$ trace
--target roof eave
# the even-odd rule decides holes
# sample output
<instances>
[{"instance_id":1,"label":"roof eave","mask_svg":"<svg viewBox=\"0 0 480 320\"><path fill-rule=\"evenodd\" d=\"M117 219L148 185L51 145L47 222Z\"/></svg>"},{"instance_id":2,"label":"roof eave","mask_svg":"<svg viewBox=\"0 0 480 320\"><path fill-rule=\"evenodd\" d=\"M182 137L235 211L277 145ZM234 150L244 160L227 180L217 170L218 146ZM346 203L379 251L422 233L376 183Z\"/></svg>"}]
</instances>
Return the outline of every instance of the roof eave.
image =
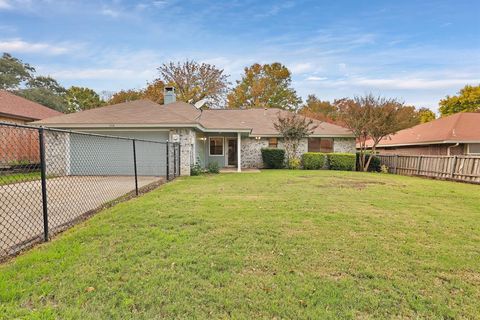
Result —
<instances>
[{"instance_id":1,"label":"roof eave","mask_svg":"<svg viewBox=\"0 0 480 320\"><path fill-rule=\"evenodd\" d=\"M418 142L407 143L397 144L380 144L376 146L376 148L389 147L397 147L410 146L421 145L442 144L446 144L467 143L480 143L480 140L440 140L442 141L438 141ZM368 148L372 148L372 146L370 145L366 147Z\"/></svg>"}]
</instances>

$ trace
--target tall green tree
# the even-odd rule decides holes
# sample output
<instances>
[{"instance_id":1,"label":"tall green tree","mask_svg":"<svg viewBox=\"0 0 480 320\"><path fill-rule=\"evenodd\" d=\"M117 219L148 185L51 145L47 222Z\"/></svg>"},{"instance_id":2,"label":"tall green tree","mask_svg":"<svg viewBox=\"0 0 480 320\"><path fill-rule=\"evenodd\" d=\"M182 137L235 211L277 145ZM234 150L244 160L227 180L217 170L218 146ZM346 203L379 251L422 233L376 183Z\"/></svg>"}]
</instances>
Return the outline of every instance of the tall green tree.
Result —
<instances>
[{"instance_id":1,"label":"tall green tree","mask_svg":"<svg viewBox=\"0 0 480 320\"><path fill-rule=\"evenodd\" d=\"M25 84L33 79L35 72L35 68L17 58L14 57L8 53L3 53L2 58L0 58L0 89L9 90L16 90L20 88Z\"/></svg>"},{"instance_id":2,"label":"tall green tree","mask_svg":"<svg viewBox=\"0 0 480 320\"><path fill-rule=\"evenodd\" d=\"M44 88L27 88L14 91L14 93L27 99L33 101L42 105L61 112L67 112L67 106L64 95L60 95L56 94L49 90Z\"/></svg>"},{"instance_id":3,"label":"tall green tree","mask_svg":"<svg viewBox=\"0 0 480 320\"><path fill-rule=\"evenodd\" d=\"M475 86L467 85L460 90L456 96L447 96L439 102L441 116L445 116L450 115L461 112L474 112L480 110L480 85Z\"/></svg>"},{"instance_id":4,"label":"tall green tree","mask_svg":"<svg viewBox=\"0 0 480 320\"><path fill-rule=\"evenodd\" d=\"M67 103L67 112L69 113L81 111L96 108L101 106L105 103L95 91L89 88L73 86L67 90L65 95L65 99Z\"/></svg>"},{"instance_id":5,"label":"tall green tree","mask_svg":"<svg viewBox=\"0 0 480 320\"><path fill-rule=\"evenodd\" d=\"M36 76L36 71L34 67L7 53L3 53L0 63L0 89L5 89L25 98L61 112L65 112L67 107L64 96L66 91L54 78L47 76Z\"/></svg>"},{"instance_id":6,"label":"tall green tree","mask_svg":"<svg viewBox=\"0 0 480 320\"><path fill-rule=\"evenodd\" d=\"M68 107L65 99L66 89L62 86L54 79L48 76L36 76L28 80L26 87L16 90L15 93L29 100L34 101L38 103L61 112L67 112Z\"/></svg>"},{"instance_id":7,"label":"tall green tree","mask_svg":"<svg viewBox=\"0 0 480 320\"><path fill-rule=\"evenodd\" d=\"M232 90L228 96L228 108L235 109L264 108L278 108L288 110L297 110L301 102L296 92L291 86L291 73L285 66L280 63L265 64L263 65L257 63L244 69L244 74L241 80L237 81L236 87Z\"/></svg>"}]
</instances>

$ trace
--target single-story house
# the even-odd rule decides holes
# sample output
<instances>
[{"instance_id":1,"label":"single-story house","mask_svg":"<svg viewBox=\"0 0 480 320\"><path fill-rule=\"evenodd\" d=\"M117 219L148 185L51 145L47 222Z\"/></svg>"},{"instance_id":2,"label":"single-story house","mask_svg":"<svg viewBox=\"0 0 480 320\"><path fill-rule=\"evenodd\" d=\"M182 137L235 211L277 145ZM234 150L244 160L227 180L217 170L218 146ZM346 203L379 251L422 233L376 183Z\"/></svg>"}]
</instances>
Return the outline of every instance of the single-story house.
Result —
<instances>
[{"instance_id":1,"label":"single-story house","mask_svg":"<svg viewBox=\"0 0 480 320\"><path fill-rule=\"evenodd\" d=\"M26 129L16 129L6 126L0 126L0 142L3 147L0 148L0 165L3 167L13 164L24 163L37 163L39 160L39 153L38 132ZM0 90L0 122L6 122L18 124L25 124L33 121L40 120L50 117L62 115L62 113L16 95L4 90Z\"/></svg>"},{"instance_id":2,"label":"single-story house","mask_svg":"<svg viewBox=\"0 0 480 320\"><path fill-rule=\"evenodd\" d=\"M282 137L273 126L279 115L289 112L277 109L215 110L202 110L188 103L176 101L174 89L168 86L165 92L165 105L160 105L146 99L127 102L46 119L34 123L37 125L95 133L158 141L181 142L181 175L189 175L191 164L198 163L204 166L216 161L220 167L233 167L239 171L243 168L262 168L261 147L282 148ZM318 126L312 134L301 142L300 153L310 151L355 153L355 139L353 133L348 129L332 124L314 120Z\"/></svg>"},{"instance_id":3,"label":"single-story house","mask_svg":"<svg viewBox=\"0 0 480 320\"><path fill-rule=\"evenodd\" d=\"M402 130L381 140L376 149L381 154L416 155L480 155L480 113L464 112L445 117L440 118L433 121ZM371 146L371 142L367 142L367 146Z\"/></svg>"},{"instance_id":4,"label":"single-story house","mask_svg":"<svg viewBox=\"0 0 480 320\"><path fill-rule=\"evenodd\" d=\"M45 119L51 117L63 115L62 113L32 101L26 99L4 90L0 90L0 121L7 122L11 122L21 124L25 124L29 122Z\"/></svg>"}]
</instances>

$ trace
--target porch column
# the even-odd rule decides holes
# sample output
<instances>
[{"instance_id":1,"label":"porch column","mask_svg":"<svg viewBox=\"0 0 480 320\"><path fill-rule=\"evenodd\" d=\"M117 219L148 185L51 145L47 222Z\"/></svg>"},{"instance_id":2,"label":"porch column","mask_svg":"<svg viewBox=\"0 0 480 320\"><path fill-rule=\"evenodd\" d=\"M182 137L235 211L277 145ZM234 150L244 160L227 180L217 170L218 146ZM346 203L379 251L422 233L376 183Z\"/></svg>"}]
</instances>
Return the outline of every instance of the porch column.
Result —
<instances>
[{"instance_id":1,"label":"porch column","mask_svg":"<svg viewBox=\"0 0 480 320\"><path fill-rule=\"evenodd\" d=\"M241 133L238 132L237 135L237 172L241 172Z\"/></svg>"}]
</instances>

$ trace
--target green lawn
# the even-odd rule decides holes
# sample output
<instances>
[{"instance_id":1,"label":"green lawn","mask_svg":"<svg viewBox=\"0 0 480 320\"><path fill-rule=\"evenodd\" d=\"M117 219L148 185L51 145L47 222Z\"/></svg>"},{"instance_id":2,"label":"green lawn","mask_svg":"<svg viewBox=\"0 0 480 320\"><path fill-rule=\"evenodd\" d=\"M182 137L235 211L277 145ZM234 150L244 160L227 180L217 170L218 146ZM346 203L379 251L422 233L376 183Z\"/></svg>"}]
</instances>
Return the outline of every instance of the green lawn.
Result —
<instances>
[{"instance_id":1,"label":"green lawn","mask_svg":"<svg viewBox=\"0 0 480 320\"><path fill-rule=\"evenodd\" d=\"M32 171L34 172L23 173L9 174L3 175L5 174L0 174L0 185L12 184L13 183L23 182L35 180L39 180L41 177L40 171Z\"/></svg>"},{"instance_id":2,"label":"green lawn","mask_svg":"<svg viewBox=\"0 0 480 320\"><path fill-rule=\"evenodd\" d=\"M480 311L480 186L391 175L324 171L265 171L259 174L229 174L178 179L148 194L102 212L46 244L41 245L0 267L0 317L11 318L111 319L194 318L276 319L287 318L319 319L328 318L479 318Z\"/></svg>"}]
</instances>

